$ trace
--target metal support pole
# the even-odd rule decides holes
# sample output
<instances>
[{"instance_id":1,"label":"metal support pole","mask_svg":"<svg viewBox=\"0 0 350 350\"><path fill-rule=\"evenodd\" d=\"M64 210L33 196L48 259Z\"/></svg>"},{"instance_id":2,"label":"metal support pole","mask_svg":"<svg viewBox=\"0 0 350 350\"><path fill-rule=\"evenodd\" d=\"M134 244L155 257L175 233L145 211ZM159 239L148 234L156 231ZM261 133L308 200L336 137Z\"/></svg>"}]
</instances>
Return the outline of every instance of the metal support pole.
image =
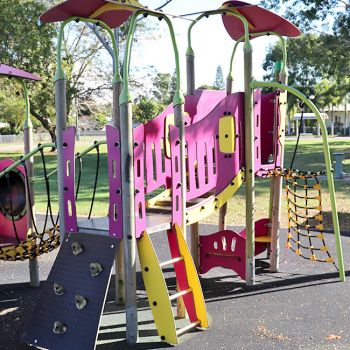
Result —
<instances>
[{"instance_id":1,"label":"metal support pole","mask_svg":"<svg viewBox=\"0 0 350 350\"><path fill-rule=\"evenodd\" d=\"M193 50L189 47L187 50L186 54L186 58L187 78L187 95L194 95L195 89L195 81L194 54Z\"/></svg>"},{"instance_id":2,"label":"metal support pole","mask_svg":"<svg viewBox=\"0 0 350 350\"><path fill-rule=\"evenodd\" d=\"M280 234L281 201L282 195L282 186L283 182L281 176L273 176L271 180L271 191L272 189L271 197L272 201L271 206L271 215L270 219L271 224L270 265L270 272L279 272ZM280 165L283 169L284 161L285 126L287 109L287 91L280 91L279 102L279 106L275 106L275 113L278 113L278 108L280 113L280 131L276 128L275 132L278 132L278 142L280 146ZM284 84L287 84L288 79L287 68L283 65L280 70L279 81Z\"/></svg>"},{"instance_id":3,"label":"metal support pole","mask_svg":"<svg viewBox=\"0 0 350 350\"><path fill-rule=\"evenodd\" d=\"M120 110L119 99L122 87L122 83L119 72L119 28L115 28L113 31L115 41L112 59L113 59L113 73L114 77L113 82L113 100L112 123L113 127L120 129ZM115 299L117 304L124 305L125 303L125 283L124 244L119 244L119 248L116 252L115 261Z\"/></svg>"},{"instance_id":4,"label":"metal support pole","mask_svg":"<svg viewBox=\"0 0 350 350\"><path fill-rule=\"evenodd\" d=\"M245 154L246 176L246 283L249 285L254 285L255 281L255 259L254 255L255 245L255 219L254 215L255 209L255 180L254 157L254 128L253 105L253 91L250 85L252 81L252 47L249 40L246 40L244 44L244 79L245 101Z\"/></svg>"},{"instance_id":5,"label":"metal support pole","mask_svg":"<svg viewBox=\"0 0 350 350\"><path fill-rule=\"evenodd\" d=\"M27 208L27 220L28 230L32 233L34 229L35 211L35 204L34 187L32 181L31 181L34 176L34 157L32 156L25 161L26 166L27 170L28 182L29 186L27 189L27 198L26 202ZM30 116L30 104L29 100L28 91L25 82L21 80L22 85L26 104L26 120L24 124L24 153L27 154L33 150L33 125ZM33 258L29 259L30 287L40 287L40 282L37 256ZM32 199L29 202L29 196ZM33 216L29 213L33 213L34 218ZM32 205L32 208L29 206Z\"/></svg>"},{"instance_id":6,"label":"metal support pole","mask_svg":"<svg viewBox=\"0 0 350 350\"><path fill-rule=\"evenodd\" d=\"M136 298L136 249L135 226L134 190L133 144L132 111L132 102L121 103L121 117L120 122L121 144L121 166L122 188L123 222L124 261L125 265L125 294L126 314L127 342L132 344L137 342L138 338L138 324Z\"/></svg>"},{"instance_id":7,"label":"metal support pole","mask_svg":"<svg viewBox=\"0 0 350 350\"><path fill-rule=\"evenodd\" d=\"M185 139L184 116L184 103L178 104L174 106L175 124L179 129L180 147L181 147L180 152L180 157L181 179L181 191L182 213L182 232L185 240L187 240L186 225L186 176L185 143ZM180 318L186 318L186 309L182 298L180 296L177 300L177 316Z\"/></svg>"},{"instance_id":8,"label":"metal support pole","mask_svg":"<svg viewBox=\"0 0 350 350\"><path fill-rule=\"evenodd\" d=\"M65 220L64 209L65 205L64 196L64 174L65 168L63 142L63 133L67 126L66 94L66 84L65 75L62 67L61 52L61 48L66 22L62 22L60 27L57 47L57 51L55 81L55 97L56 119L56 132L57 154L57 163L58 169L57 173L58 185L59 207L60 208L59 213L60 241L62 245L65 235Z\"/></svg>"}]
</instances>

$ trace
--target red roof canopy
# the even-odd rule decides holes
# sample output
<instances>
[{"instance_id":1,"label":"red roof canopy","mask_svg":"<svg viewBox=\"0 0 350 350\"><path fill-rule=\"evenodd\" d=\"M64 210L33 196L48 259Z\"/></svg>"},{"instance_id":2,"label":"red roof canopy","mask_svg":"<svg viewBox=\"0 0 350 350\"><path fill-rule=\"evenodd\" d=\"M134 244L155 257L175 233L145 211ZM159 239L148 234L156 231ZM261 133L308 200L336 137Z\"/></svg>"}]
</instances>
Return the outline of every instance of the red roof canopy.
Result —
<instances>
[{"instance_id":1,"label":"red roof canopy","mask_svg":"<svg viewBox=\"0 0 350 350\"><path fill-rule=\"evenodd\" d=\"M111 28L119 27L123 23L124 23L135 10L137 6L142 7L136 0L130 0L130 6L121 2L117 3L103 0L68 0L48 10L40 16L40 20L44 23L56 22L63 21L74 16L100 20L104 22Z\"/></svg>"},{"instance_id":2,"label":"red roof canopy","mask_svg":"<svg viewBox=\"0 0 350 350\"><path fill-rule=\"evenodd\" d=\"M249 33L275 32L283 36L292 37L297 37L302 33L297 27L287 20L280 16L270 11L256 5L254 5L241 1L227 1L221 6L242 15L246 18L249 24ZM244 35L244 27L242 22L237 18L231 15L222 15L223 22L226 29L230 36L236 41Z\"/></svg>"},{"instance_id":3,"label":"red roof canopy","mask_svg":"<svg viewBox=\"0 0 350 350\"><path fill-rule=\"evenodd\" d=\"M41 80L41 78L35 75L19 69L3 64L0 64L0 75L5 75L11 77L11 76L21 78L33 80L37 80L35 81Z\"/></svg>"}]
</instances>

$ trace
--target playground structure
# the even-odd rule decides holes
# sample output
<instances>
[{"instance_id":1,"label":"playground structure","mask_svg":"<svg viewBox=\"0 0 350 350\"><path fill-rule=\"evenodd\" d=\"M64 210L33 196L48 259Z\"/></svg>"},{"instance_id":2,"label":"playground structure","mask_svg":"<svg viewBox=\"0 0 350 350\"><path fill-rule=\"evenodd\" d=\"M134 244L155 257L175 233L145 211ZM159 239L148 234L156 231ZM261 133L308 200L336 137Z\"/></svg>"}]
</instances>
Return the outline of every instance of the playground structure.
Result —
<instances>
[{"instance_id":1,"label":"playground structure","mask_svg":"<svg viewBox=\"0 0 350 350\"><path fill-rule=\"evenodd\" d=\"M179 335L196 327L207 328L208 324L204 301L196 270L202 273L219 266L234 270L247 284L254 284L255 256L266 250L270 256L271 271L277 271L279 260L279 221L283 175L294 186L299 175L292 172L286 177L281 170L283 166L284 129L287 92L295 94L313 111L321 124L328 185L331 198L334 231L336 236L340 279L345 280L326 129L317 109L304 95L287 85L286 50L283 36L297 36L301 32L288 21L262 8L239 1L228 1L219 9L205 12L192 22L188 31L187 68L187 96L182 96L178 53L175 37L170 19L163 13L146 9L136 2L92 1L82 6L81 0L71 0L58 5L41 16L43 22L62 21L57 46L56 95L58 175L60 206L61 249L50 274L41 299L33 312L33 320L24 337L25 342L36 346L57 349L70 348L74 342L76 350L94 348L101 313L116 252L117 272L121 271L125 261L125 276L118 275L117 299L123 298L123 286L125 290L127 341L133 343L137 341L136 274L136 245L138 249L145 286L154 318L161 340L177 344ZM107 217L78 221L76 213L75 159L74 149L75 129L66 125L65 80L61 62L61 45L64 28L71 21L84 21L100 25L109 33L114 50L113 109L113 126L106 126L106 141L108 149L109 198L109 213ZM132 99L129 92L128 75L130 63L131 45L137 19L141 16L153 16L166 22L173 43L177 81L173 104L147 124L132 128ZM195 90L194 67L194 51L191 45L191 32L198 21L211 15L221 15L226 29L236 43L233 50L226 92ZM252 52L251 39L263 35L277 35L281 41L284 53L283 62L276 68L277 82L257 82L252 80ZM225 230L225 215L227 202L244 182L246 187L246 227L241 233ZM254 176L271 176L271 197L268 217L254 220ZM125 53L123 80L118 71L118 52L111 29L123 23L130 15L131 19ZM245 92L233 93L233 58L240 42L244 44ZM167 230L171 259L160 263L151 241L151 233ZM199 236L198 222L215 211L220 213L219 231L208 236ZM182 329L176 329L171 301L179 298L183 300L184 309L180 310L180 317L187 311L190 323ZM162 271L164 267L173 265L179 289L177 293L169 295ZM189 224L191 228L191 244L193 260L186 242L186 228ZM316 217L322 223L321 206L317 205L317 214L306 213L306 220ZM274 93L263 94L257 89L265 87L277 89ZM322 229L308 224L306 238L311 239L310 229ZM311 249L310 259L316 261L316 249ZM302 230L297 219L295 229L300 236ZM309 210L305 194L306 206L300 206L300 210ZM288 237L289 243L294 239L290 230ZM301 248L298 235L296 253ZM298 203L293 202L295 215Z\"/></svg>"}]
</instances>

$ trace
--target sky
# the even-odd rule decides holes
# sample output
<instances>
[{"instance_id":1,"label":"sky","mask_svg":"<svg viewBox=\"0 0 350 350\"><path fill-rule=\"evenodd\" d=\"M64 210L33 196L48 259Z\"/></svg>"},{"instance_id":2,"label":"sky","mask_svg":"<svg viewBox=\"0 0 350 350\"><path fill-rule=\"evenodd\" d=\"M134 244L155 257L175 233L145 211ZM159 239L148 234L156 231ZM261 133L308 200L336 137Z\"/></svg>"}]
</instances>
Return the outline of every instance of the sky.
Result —
<instances>
[{"instance_id":1,"label":"sky","mask_svg":"<svg viewBox=\"0 0 350 350\"><path fill-rule=\"evenodd\" d=\"M192 45L195 55L195 67L196 87L206 84L211 85L214 83L216 71L218 65L222 66L225 80L228 73L229 64L234 42L226 32L222 22L221 16L217 15L203 19L195 25L192 31ZM168 33L166 24L157 20L158 19L148 17L159 29L161 36L150 40L145 40L133 47L133 57L131 65L141 68L150 65L154 65L157 71L164 73L173 73L175 68L175 62L173 58L173 51ZM177 14L182 14L216 9L220 7L223 1L213 0L173 0L169 5L164 8L165 13ZM187 30L191 22L187 20L172 18L178 46L179 49L182 79L182 86L184 91L186 86L186 64ZM261 79L264 74L262 65L267 47L277 40L272 37L255 38L252 42L253 46L253 74L256 79ZM234 68L236 72L234 90L243 90L243 50L241 45L234 62ZM141 4L154 8L162 1L145 0ZM251 0L250 3L258 4L258 1ZM188 17L194 19L199 15Z\"/></svg>"}]
</instances>

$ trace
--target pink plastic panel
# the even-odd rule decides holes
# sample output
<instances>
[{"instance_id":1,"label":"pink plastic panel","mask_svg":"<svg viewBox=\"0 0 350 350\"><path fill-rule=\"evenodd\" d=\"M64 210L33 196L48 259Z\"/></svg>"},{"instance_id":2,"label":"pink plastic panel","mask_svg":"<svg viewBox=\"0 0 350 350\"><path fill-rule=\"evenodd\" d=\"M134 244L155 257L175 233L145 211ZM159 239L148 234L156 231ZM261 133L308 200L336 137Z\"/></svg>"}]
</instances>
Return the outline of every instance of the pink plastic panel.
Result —
<instances>
[{"instance_id":1,"label":"pink plastic panel","mask_svg":"<svg viewBox=\"0 0 350 350\"><path fill-rule=\"evenodd\" d=\"M180 169L181 164L180 159L180 150L179 131L177 127L173 126L170 129L171 158L172 182L171 184L172 188L172 224L177 223L181 228L182 224L182 204L181 197L182 199L181 190L181 167Z\"/></svg>"},{"instance_id":2,"label":"pink plastic panel","mask_svg":"<svg viewBox=\"0 0 350 350\"><path fill-rule=\"evenodd\" d=\"M12 219L9 219L0 212L0 244L7 242L6 238L1 240L1 237L6 237L16 239L15 233L14 231ZM23 217L15 221L16 229L18 236L20 240L25 240L27 237L27 231L28 227L27 224L27 212ZM0 172L12 165L15 161L11 159L4 159L0 161ZM18 166L17 169L23 176L25 180L25 172L23 166ZM4 190L0 188L0 191Z\"/></svg>"},{"instance_id":3,"label":"pink plastic panel","mask_svg":"<svg viewBox=\"0 0 350 350\"><path fill-rule=\"evenodd\" d=\"M3 64L0 64L0 75L14 76L15 77L27 79L32 80L37 80L35 81L41 80L41 78L35 75L19 69Z\"/></svg>"},{"instance_id":4,"label":"pink plastic panel","mask_svg":"<svg viewBox=\"0 0 350 350\"><path fill-rule=\"evenodd\" d=\"M185 262L181 261L174 264L174 269L176 274L179 290L182 291L189 289L189 285L188 283ZM182 296L190 321L195 323L198 319L196 313L194 301L193 293L189 293ZM175 228L167 231L168 240L172 258L176 258L181 256L178 244Z\"/></svg>"},{"instance_id":5,"label":"pink plastic panel","mask_svg":"<svg viewBox=\"0 0 350 350\"><path fill-rule=\"evenodd\" d=\"M228 1L223 4L226 5L230 5L233 11L236 11L247 19L250 25L249 32L252 33L256 33L272 31L284 36L291 37L297 37L302 33L297 27L287 20L272 12L256 5L241 1ZM225 28L231 37L235 40L237 40L244 35L244 29L242 21L233 16L224 15L222 16Z\"/></svg>"},{"instance_id":6,"label":"pink plastic panel","mask_svg":"<svg viewBox=\"0 0 350 350\"><path fill-rule=\"evenodd\" d=\"M63 133L63 155L65 167L64 172L64 202L65 224L65 228L66 232L78 232L77 225L76 205L75 198L75 156L74 152L75 148L75 127L68 127Z\"/></svg>"},{"instance_id":7,"label":"pink plastic panel","mask_svg":"<svg viewBox=\"0 0 350 350\"><path fill-rule=\"evenodd\" d=\"M254 93L254 107L253 111L254 117L254 136L255 134L254 143L254 169L257 171L261 166L261 121L262 117L261 108L261 90L256 90Z\"/></svg>"},{"instance_id":8,"label":"pink plastic panel","mask_svg":"<svg viewBox=\"0 0 350 350\"><path fill-rule=\"evenodd\" d=\"M246 239L234 231L225 230L213 234L199 237L200 249L200 273L203 274L216 267L221 267L230 269L236 272L238 276L245 280L246 263L245 260L246 255L245 250L245 245Z\"/></svg>"},{"instance_id":9,"label":"pink plastic panel","mask_svg":"<svg viewBox=\"0 0 350 350\"><path fill-rule=\"evenodd\" d=\"M266 170L272 169L276 166L281 166L281 146L279 142L279 135L281 131L280 118L279 100L275 93L270 93L268 94L261 94L259 107L260 111L260 126L259 135L261 154L260 160L256 164L256 174L259 176L266 173Z\"/></svg>"},{"instance_id":10,"label":"pink plastic panel","mask_svg":"<svg viewBox=\"0 0 350 350\"><path fill-rule=\"evenodd\" d=\"M144 145L146 172L146 193L151 192L162 186L169 188L171 181L171 160L164 156L163 148L164 150L165 123L165 118L170 114L174 113L172 105L170 105L157 117L143 126L138 126L138 128L144 127L144 139L145 145Z\"/></svg>"},{"instance_id":11,"label":"pink plastic panel","mask_svg":"<svg viewBox=\"0 0 350 350\"><path fill-rule=\"evenodd\" d=\"M207 116L196 123L185 128L185 135L187 146L187 200L199 197L212 190L219 194L232 180L238 173L244 163L242 156L242 147L244 139L243 130L241 128L244 117L243 105L244 101L244 97L243 93L235 93L223 99L219 103ZM232 114L235 118L237 138L236 136L236 151L232 154L225 154L220 152L219 148L218 131L219 120L223 115ZM175 133L171 133L170 137L174 146L174 140L179 136Z\"/></svg>"},{"instance_id":12,"label":"pink plastic panel","mask_svg":"<svg viewBox=\"0 0 350 350\"><path fill-rule=\"evenodd\" d=\"M40 16L40 20L45 23L56 22L63 21L71 17L76 16L88 18L98 9L109 2L102 0L68 0L55 6L48 10ZM119 10L114 10L110 11L107 11L95 18L104 21L110 28L114 28L119 26L128 19L128 18L132 13L132 11Z\"/></svg>"},{"instance_id":13,"label":"pink plastic panel","mask_svg":"<svg viewBox=\"0 0 350 350\"><path fill-rule=\"evenodd\" d=\"M110 200L109 207L109 234L111 237L115 237L121 240L123 236L122 215L122 195L121 172L121 161L120 156L121 152L120 143L120 130L107 124L106 128L106 132L108 155L108 163L109 185L109 196Z\"/></svg>"},{"instance_id":14,"label":"pink plastic panel","mask_svg":"<svg viewBox=\"0 0 350 350\"><path fill-rule=\"evenodd\" d=\"M135 222L136 238L139 238L147 226L146 221L145 196L144 173L144 154L143 150L144 140L144 125L140 125L138 128L134 129L134 172L135 194Z\"/></svg>"},{"instance_id":15,"label":"pink plastic panel","mask_svg":"<svg viewBox=\"0 0 350 350\"><path fill-rule=\"evenodd\" d=\"M190 95L185 97L185 110L189 115L191 120L191 124L195 123L207 116L218 103L226 97L226 92L217 90L196 90L194 95Z\"/></svg>"}]
</instances>

